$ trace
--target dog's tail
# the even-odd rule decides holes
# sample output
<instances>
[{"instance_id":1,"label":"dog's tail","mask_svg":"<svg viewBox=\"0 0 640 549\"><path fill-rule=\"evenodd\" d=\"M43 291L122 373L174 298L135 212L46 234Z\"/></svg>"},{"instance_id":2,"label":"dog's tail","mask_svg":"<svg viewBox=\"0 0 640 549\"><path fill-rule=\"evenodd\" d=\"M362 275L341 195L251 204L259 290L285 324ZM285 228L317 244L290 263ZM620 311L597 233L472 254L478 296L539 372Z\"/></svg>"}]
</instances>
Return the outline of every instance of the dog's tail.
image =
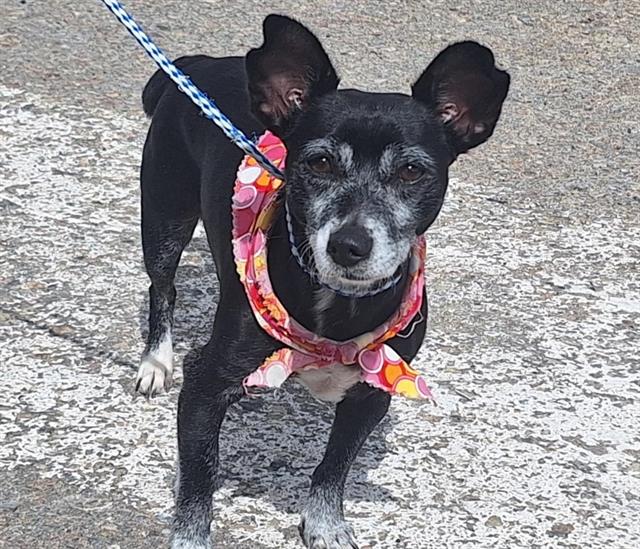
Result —
<instances>
[{"instance_id":1,"label":"dog's tail","mask_svg":"<svg viewBox=\"0 0 640 549\"><path fill-rule=\"evenodd\" d=\"M147 116L152 117L158 104L166 89L168 84L172 83L169 77L159 68L150 79L144 88L142 95L142 102L144 111ZM198 61L207 57L203 55L198 55L194 56L183 56L172 62L180 69L185 70L191 65Z\"/></svg>"}]
</instances>

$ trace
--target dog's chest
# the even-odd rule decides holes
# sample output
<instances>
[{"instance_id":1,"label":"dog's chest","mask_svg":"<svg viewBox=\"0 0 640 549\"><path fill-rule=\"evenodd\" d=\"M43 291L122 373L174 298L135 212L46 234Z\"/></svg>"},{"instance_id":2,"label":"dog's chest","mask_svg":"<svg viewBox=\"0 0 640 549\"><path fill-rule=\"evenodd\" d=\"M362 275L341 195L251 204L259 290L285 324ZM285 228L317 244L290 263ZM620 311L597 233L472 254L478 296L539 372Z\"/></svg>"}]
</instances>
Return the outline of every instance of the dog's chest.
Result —
<instances>
[{"instance_id":1,"label":"dog's chest","mask_svg":"<svg viewBox=\"0 0 640 549\"><path fill-rule=\"evenodd\" d=\"M332 402L340 402L349 388L360 381L361 371L358 366L350 365L336 364L319 368L312 368L298 372L296 379L311 392L313 396L321 400ZM335 293L323 287L314 293L314 307L315 329L316 333L322 333L327 321L326 316L328 311L335 301Z\"/></svg>"},{"instance_id":2,"label":"dog's chest","mask_svg":"<svg viewBox=\"0 0 640 549\"><path fill-rule=\"evenodd\" d=\"M300 383L308 389L313 396L321 400L332 402L340 402L344 397L347 390L361 380L361 370L359 366L351 365L345 365L337 363L333 365L319 368L312 368L298 372L296 378Z\"/></svg>"}]
</instances>

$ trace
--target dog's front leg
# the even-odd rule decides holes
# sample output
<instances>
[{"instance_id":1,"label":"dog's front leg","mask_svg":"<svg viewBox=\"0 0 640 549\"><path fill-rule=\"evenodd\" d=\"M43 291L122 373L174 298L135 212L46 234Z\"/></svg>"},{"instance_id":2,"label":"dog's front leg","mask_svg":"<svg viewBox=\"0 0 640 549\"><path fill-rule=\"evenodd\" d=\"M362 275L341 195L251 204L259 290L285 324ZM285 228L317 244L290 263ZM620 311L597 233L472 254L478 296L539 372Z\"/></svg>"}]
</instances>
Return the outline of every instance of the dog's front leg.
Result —
<instances>
[{"instance_id":1,"label":"dog's front leg","mask_svg":"<svg viewBox=\"0 0 640 549\"><path fill-rule=\"evenodd\" d=\"M368 436L387 413L390 401L390 394L363 384L358 384L348 391L343 401L337 405L336 414L328 444L323 460L313 473L309 498L302 512L300 532L306 546L311 549L348 549L357 548L352 527L344 520L343 509L343 494L344 486L349 469L362 445Z\"/></svg>"},{"instance_id":2,"label":"dog's front leg","mask_svg":"<svg viewBox=\"0 0 640 549\"><path fill-rule=\"evenodd\" d=\"M274 351L274 342L256 325L249 307L238 310L238 303L242 303L244 296L228 291L227 301L221 300L217 308L227 314L216 316L212 338L197 358L183 367L183 382L178 405L178 468L176 478L175 503L172 549L209 549L212 500L213 493L220 483L219 474L219 432L228 407L244 395L242 380L257 367L263 359Z\"/></svg>"},{"instance_id":3,"label":"dog's front leg","mask_svg":"<svg viewBox=\"0 0 640 549\"><path fill-rule=\"evenodd\" d=\"M179 452L175 494L175 512L172 545L172 549L210 549L210 533L212 494L219 484L218 473L218 441L220 428L228 407L242 396L241 384L231 385L204 375L201 379L188 379L189 374L185 369L185 380L180 395L178 409L178 446Z\"/></svg>"}]
</instances>

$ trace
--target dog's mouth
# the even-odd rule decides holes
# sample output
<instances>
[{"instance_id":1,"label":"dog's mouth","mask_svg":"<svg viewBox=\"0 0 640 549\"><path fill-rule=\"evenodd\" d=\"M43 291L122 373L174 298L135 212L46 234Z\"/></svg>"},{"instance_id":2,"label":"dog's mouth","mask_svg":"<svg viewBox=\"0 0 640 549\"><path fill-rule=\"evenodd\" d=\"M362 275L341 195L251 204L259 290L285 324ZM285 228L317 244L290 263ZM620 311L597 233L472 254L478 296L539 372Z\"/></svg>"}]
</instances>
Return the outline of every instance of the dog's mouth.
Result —
<instances>
[{"instance_id":1,"label":"dog's mouth","mask_svg":"<svg viewBox=\"0 0 640 549\"><path fill-rule=\"evenodd\" d=\"M404 262L395 268L390 274L369 276L365 273L359 272L359 269L354 271L333 265L328 269L319 269L316 267L317 278L319 282L328 286L333 287L346 294L358 294L360 295L375 294L395 286L401 280L403 273Z\"/></svg>"},{"instance_id":2,"label":"dog's mouth","mask_svg":"<svg viewBox=\"0 0 640 549\"><path fill-rule=\"evenodd\" d=\"M401 279L409 256L405 257L398 263L388 264L378 263L367 268L361 264L351 269L337 264L323 251L318 252L310 245L309 262L317 282L333 290L337 293L349 297L364 297L376 295L397 285Z\"/></svg>"},{"instance_id":3,"label":"dog's mouth","mask_svg":"<svg viewBox=\"0 0 640 549\"><path fill-rule=\"evenodd\" d=\"M365 257L349 257L349 252L332 250L332 236L344 229L344 223L341 227L337 221L329 221L318 230L310 231L308 227L298 227L285 201L287 225L291 251L301 268L316 282L342 295L349 297L362 297L375 295L393 287L402 279L403 271L410 254L411 244L391 243L379 228L370 232L373 238L366 238L370 241L362 253L366 253ZM344 236L348 247L352 245L357 247L356 238L352 231ZM303 239L297 236L301 231L306 235ZM295 232L295 228L302 229Z\"/></svg>"},{"instance_id":4,"label":"dog's mouth","mask_svg":"<svg viewBox=\"0 0 640 549\"><path fill-rule=\"evenodd\" d=\"M389 276L374 278L368 278L348 273L334 277L327 277L324 282L327 286L332 287L344 295L355 297L361 297L372 296L392 288L396 286L401 280L403 273L402 265L396 269L393 275ZM323 278L319 274L318 279L322 284Z\"/></svg>"},{"instance_id":5,"label":"dog's mouth","mask_svg":"<svg viewBox=\"0 0 640 549\"><path fill-rule=\"evenodd\" d=\"M374 287L382 285L391 280L401 277L402 273L402 266L398 266L392 275L379 277L368 277L347 271L335 277L342 282L364 287Z\"/></svg>"}]
</instances>

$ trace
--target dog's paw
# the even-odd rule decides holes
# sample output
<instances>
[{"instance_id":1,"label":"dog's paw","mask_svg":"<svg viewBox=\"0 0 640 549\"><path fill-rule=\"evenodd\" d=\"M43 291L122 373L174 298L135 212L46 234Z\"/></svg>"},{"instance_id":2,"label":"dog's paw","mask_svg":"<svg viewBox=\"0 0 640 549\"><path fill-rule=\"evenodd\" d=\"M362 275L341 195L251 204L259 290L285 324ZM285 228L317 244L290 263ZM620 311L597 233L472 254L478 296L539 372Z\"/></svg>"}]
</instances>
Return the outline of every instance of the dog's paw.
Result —
<instances>
[{"instance_id":1,"label":"dog's paw","mask_svg":"<svg viewBox=\"0 0 640 549\"><path fill-rule=\"evenodd\" d=\"M150 398L164 391L168 391L172 381L172 372L173 370L171 362L165 364L156 357L151 354L144 356L137 372L136 392Z\"/></svg>"},{"instance_id":2,"label":"dog's paw","mask_svg":"<svg viewBox=\"0 0 640 549\"><path fill-rule=\"evenodd\" d=\"M305 510L302 514L299 530L300 534L305 545L308 549L358 549L359 547L356 542L352 528L344 519L320 513L316 513Z\"/></svg>"},{"instance_id":3,"label":"dog's paw","mask_svg":"<svg viewBox=\"0 0 640 549\"><path fill-rule=\"evenodd\" d=\"M183 537L176 538L174 537L171 544L171 549L210 549L211 547L210 543L206 541L200 540L201 541L191 539L181 538Z\"/></svg>"}]
</instances>

